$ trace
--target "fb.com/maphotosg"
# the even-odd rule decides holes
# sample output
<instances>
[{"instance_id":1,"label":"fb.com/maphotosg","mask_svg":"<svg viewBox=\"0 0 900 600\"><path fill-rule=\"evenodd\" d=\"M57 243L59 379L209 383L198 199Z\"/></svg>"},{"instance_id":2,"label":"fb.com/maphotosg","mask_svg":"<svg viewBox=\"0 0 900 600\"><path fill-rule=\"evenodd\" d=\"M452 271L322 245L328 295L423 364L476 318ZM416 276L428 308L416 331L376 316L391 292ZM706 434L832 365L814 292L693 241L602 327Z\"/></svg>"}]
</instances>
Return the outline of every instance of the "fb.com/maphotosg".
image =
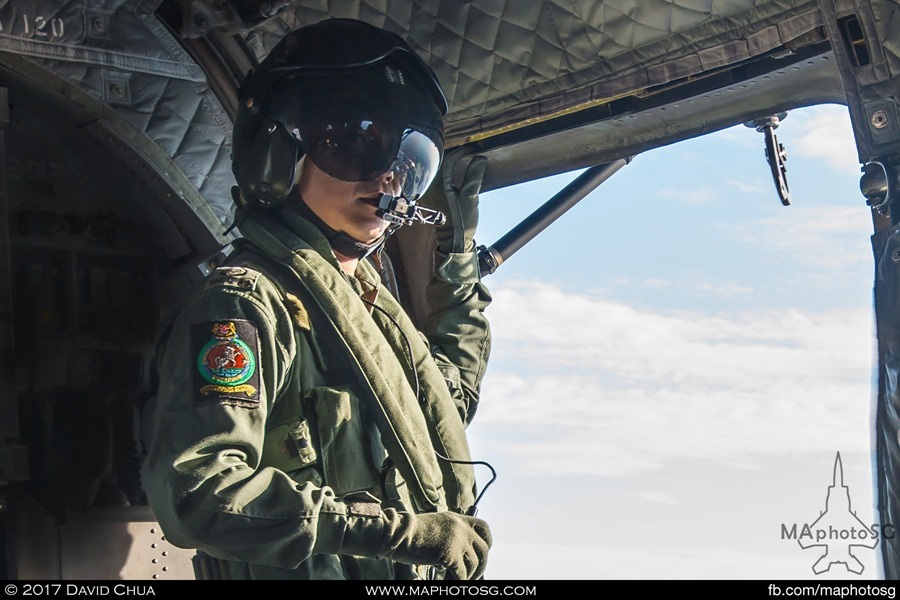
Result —
<instances>
[{"instance_id":1,"label":"fb.com/maphotosg","mask_svg":"<svg viewBox=\"0 0 900 600\"><path fill-rule=\"evenodd\" d=\"M817 596L833 598L882 597L894 600L897 589L893 586L884 586L868 584L858 584L836 585L821 584L804 586L769 584L768 589L769 597L788 596Z\"/></svg>"}]
</instances>

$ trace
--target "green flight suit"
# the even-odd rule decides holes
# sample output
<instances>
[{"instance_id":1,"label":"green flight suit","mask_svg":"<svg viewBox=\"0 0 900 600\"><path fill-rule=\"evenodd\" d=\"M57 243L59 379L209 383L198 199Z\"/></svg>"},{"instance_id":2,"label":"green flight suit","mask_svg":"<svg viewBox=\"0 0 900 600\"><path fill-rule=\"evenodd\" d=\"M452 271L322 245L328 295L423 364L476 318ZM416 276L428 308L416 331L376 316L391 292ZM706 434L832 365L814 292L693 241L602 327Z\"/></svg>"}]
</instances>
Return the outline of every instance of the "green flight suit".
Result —
<instances>
[{"instance_id":1,"label":"green flight suit","mask_svg":"<svg viewBox=\"0 0 900 600\"><path fill-rule=\"evenodd\" d=\"M474 414L490 346L490 332L483 313L491 297L478 278L474 254L444 256L427 291L431 312L424 335L415 331L368 261L360 261L354 278L343 274L322 232L296 213L283 207L276 215L248 215L241 227L244 238L226 264L210 276L203 289L170 326L158 347L159 390L144 411L142 427L147 449L141 473L148 500L168 540L179 547L197 548L214 558L214 569L221 578L335 579L402 579L423 577L427 570L383 559L384 510L419 512L446 510L465 512L473 502L475 487L470 465L437 460L435 451L458 460L470 460L463 430ZM341 547L370 548L360 557L341 554Z\"/></svg>"}]
</instances>

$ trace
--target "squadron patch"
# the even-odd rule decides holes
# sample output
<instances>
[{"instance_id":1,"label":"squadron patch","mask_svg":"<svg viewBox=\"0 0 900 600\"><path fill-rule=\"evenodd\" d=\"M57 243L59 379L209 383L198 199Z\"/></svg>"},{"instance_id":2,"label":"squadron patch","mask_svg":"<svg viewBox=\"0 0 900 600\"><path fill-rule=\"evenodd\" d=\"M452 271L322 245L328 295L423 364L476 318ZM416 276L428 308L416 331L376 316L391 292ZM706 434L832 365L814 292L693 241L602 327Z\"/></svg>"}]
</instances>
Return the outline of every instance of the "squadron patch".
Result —
<instances>
[{"instance_id":1,"label":"squadron patch","mask_svg":"<svg viewBox=\"0 0 900 600\"><path fill-rule=\"evenodd\" d=\"M256 323L244 320L229 320L204 323L193 325L191 331L192 348L197 358L194 373L195 398L199 401L213 401L249 408L256 408L260 402L259 389L258 339Z\"/></svg>"}]
</instances>

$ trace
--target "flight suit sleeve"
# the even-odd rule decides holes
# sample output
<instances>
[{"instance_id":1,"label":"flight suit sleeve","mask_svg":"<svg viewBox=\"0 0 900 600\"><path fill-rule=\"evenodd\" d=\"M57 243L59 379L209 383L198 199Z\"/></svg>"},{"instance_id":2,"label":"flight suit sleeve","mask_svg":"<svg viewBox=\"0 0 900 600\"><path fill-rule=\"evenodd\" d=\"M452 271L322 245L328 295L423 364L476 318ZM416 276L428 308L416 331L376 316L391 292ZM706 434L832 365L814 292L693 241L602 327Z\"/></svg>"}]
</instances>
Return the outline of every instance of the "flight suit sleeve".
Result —
<instances>
[{"instance_id":1,"label":"flight suit sleeve","mask_svg":"<svg viewBox=\"0 0 900 600\"><path fill-rule=\"evenodd\" d=\"M426 288L426 295L431 311L425 322L424 332L430 344L432 353L447 382L463 422L470 423L476 411L480 394L481 383L490 353L491 337L489 323L484 313L491 300L490 292L480 279L477 255L475 251L442 255L436 253L437 263L434 276Z\"/></svg>"},{"instance_id":2,"label":"flight suit sleeve","mask_svg":"<svg viewBox=\"0 0 900 600\"><path fill-rule=\"evenodd\" d=\"M424 326L424 332L430 343L432 353L446 380L463 422L470 423L477 409L482 381L490 351L491 338L489 325L484 313L491 300L488 290L481 280L476 245L474 238L479 218L479 193L488 161L481 156L470 159L460 186L454 181L455 165L462 156L461 150L452 157L448 154L445 158L441 176L436 179L421 200L423 204L446 215L446 221L435 228L436 246L434 276L425 289L430 311Z\"/></svg>"},{"instance_id":3,"label":"flight suit sleeve","mask_svg":"<svg viewBox=\"0 0 900 600\"><path fill-rule=\"evenodd\" d=\"M159 389L143 417L148 447L142 468L143 483L149 502L168 540L177 546L202 549L212 556L291 569L315 553L336 554L348 546L361 555L374 556L383 544L386 517L379 509L361 515L329 488L297 483L285 472L261 464L269 411L287 386L297 348L291 319L274 290L245 277L234 283L209 287L176 318L158 349Z\"/></svg>"}]
</instances>

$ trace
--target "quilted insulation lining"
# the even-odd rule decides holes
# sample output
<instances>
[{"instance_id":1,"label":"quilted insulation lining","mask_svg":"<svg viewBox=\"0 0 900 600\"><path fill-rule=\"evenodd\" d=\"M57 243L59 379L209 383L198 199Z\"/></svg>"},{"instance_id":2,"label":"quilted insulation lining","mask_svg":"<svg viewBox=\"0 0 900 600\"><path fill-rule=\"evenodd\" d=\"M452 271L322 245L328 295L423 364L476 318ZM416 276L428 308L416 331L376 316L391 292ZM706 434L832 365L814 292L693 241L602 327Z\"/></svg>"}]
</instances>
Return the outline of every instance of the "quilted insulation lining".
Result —
<instances>
[{"instance_id":1,"label":"quilted insulation lining","mask_svg":"<svg viewBox=\"0 0 900 600\"><path fill-rule=\"evenodd\" d=\"M229 221L233 206L229 190L234 183L230 161L231 123L225 111L208 85L204 73L153 14L154 3L130 0L110 0L50 2L22 0L0 1L0 49L27 56L38 66L113 109L141 134L150 138L200 193L202 199L185 198L203 220L221 223Z\"/></svg>"},{"instance_id":2,"label":"quilted insulation lining","mask_svg":"<svg viewBox=\"0 0 900 600\"><path fill-rule=\"evenodd\" d=\"M402 34L434 67L452 105L446 128L448 147L509 127L609 100L763 54L821 25L816 0L541 0L474 0L469 2L428 0L290 1L289 7L243 35L260 59L290 30L331 16L359 18ZM28 56L33 62L115 110L137 130L155 142L195 186L220 222L227 222L231 209L230 122L201 71L153 14L159 0L0 0L0 48ZM896 71L900 53L897 3L877 1L875 21L886 41L887 66ZM37 14L47 23L55 17L66 24L61 36L48 36L34 25ZM97 15L108 23L103 32L91 27ZM850 0L834 0L841 7Z\"/></svg>"},{"instance_id":3,"label":"quilted insulation lining","mask_svg":"<svg viewBox=\"0 0 900 600\"><path fill-rule=\"evenodd\" d=\"M814 1L755 0L581 0L437 2L411 2L399 0L362 0L356 3L328 0L280 13L251 32L247 41L262 58L286 32L329 16L359 18L401 34L434 67L452 107L446 129L449 146L490 131L623 95L763 54L822 24Z\"/></svg>"}]
</instances>

